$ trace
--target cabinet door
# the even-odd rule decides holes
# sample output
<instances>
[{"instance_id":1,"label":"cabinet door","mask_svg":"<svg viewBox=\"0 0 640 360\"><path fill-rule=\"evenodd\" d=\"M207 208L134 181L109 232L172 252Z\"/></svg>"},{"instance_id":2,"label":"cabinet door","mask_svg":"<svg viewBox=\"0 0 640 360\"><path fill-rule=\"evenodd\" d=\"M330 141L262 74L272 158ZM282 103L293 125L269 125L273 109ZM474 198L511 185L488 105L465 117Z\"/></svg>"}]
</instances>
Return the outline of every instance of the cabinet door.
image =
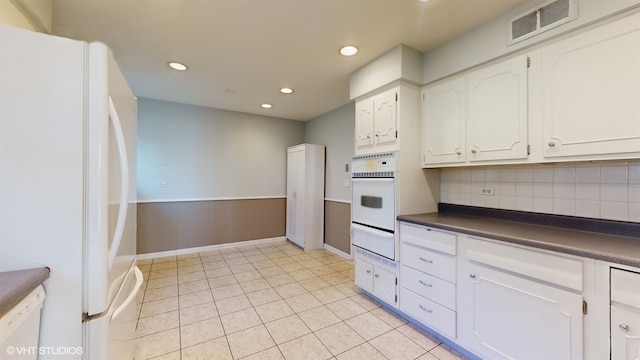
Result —
<instances>
[{"instance_id":1,"label":"cabinet door","mask_svg":"<svg viewBox=\"0 0 640 360\"><path fill-rule=\"evenodd\" d=\"M374 268L373 264L366 261L364 261L360 258L356 256L354 267L354 280L355 284L367 291L373 292L374 286L374 273L373 275Z\"/></svg>"},{"instance_id":2,"label":"cabinet door","mask_svg":"<svg viewBox=\"0 0 640 360\"><path fill-rule=\"evenodd\" d=\"M378 266L374 267L373 289L374 288L373 294L380 298L382 300L392 305L396 306L397 282L397 278L394 273L383 268Z\"/></svg>"},{"instance_id":3,"label":"cabinet door","mask_svg":"<svg viewBox=\"0 0 640 360\"><path fill-rule=\"evenodd\" d=\"M542 70L543 92L542 97L544 156L548 158L570 156L640 152L640 14L635 14L552 44L542 49Z\"/></svg>"},{"instance_id":4,"label":"cabinet door","mask_svg":"<svg viewBox=\"0 0 640 360\"><path fill-rule=\"evenodd\" d=\"M611 306L611 359L616 359L634 360L640 358L640 313L630 311L617 306Z\"/></svg>"},{"instance_id":5,"label":"cabinet door","mask_svg":"<svg viewBox=\"0 0 640 360\"><path fill-rule=\"evenodd\" d=\"M374 138L376 146L391 146L395 144L397 139L397 115L396 111L397 97L397 91L392 89L375 96L373 100L374 102Z\"/></svg>"},{"instance_id":6,"label":"cabinet door","mask_svg":"<svg viewBox=\"0 0 640 360\"><path fill-rule=\"evenodd\" d=\"M287 187L286 222L286 238L304 248L304 204L305 164L305 152L303 147L289 150L287 156Z\"/></svg>"},{"instance_id":7,"label":"cabinet door","mask_svg":"<svg viewBox=\"0 0 640 360\"><path fill-rule=\"evenodd\" d=\"M468 140L469 161L527 159L528 132L527 128L528 120L528 105L527 56L522 55L475 71L467 75L467 93L468 97L467 108Z\"/></svg>"},{"instance_id":8,"label":"cabinet door","mask_svg":"<svg viewBox=\"0 0 640 360\"><path fill-rule=\"evenodd\" d=\"M582 297L575 293L469 262L465 262L466 281L461 277L460 298L458 312L461 323L465 325L458 328L464 343L462 345L471 349L484 358L501 359L581 359L583 354L582 344L583 330Z\"/></svg>"},{"instance_id":9,"label":"cabinet door","mask_svg":"<svg viewBox=\"0 0 640 360\"><path fill-rule=\"evenodd\" d=\"M355 108L355 138L356 154L360 151L373 147L374 129L374 110L373 99L370 98L357 102Z\"/></svg>"},{"instance_id":10,"label":"cabinet door","mask_svg":"<svg viewBox=\"0 0 640 360\"><path fill-rule=\"evenodd\" d=\"M287 179L286 218L286 237L291 241L295 240L296 225L295 221L296 209L295 195L297 178L298 178L297 169L297 151L289 149L287 153Z\"/></svg>"},{"instance_id":11,"label":"cabinet door","mask_svg":"<svg viewBox=\"0 0 640 360\"><path fill-rule=\"evenodd\" d=\"M424 165L464 162L466 153L465 147L466 119L466 83L464 77L459 77L423 88L422 116L423 134L423 161Z\"/></svg>"}]
</instances>

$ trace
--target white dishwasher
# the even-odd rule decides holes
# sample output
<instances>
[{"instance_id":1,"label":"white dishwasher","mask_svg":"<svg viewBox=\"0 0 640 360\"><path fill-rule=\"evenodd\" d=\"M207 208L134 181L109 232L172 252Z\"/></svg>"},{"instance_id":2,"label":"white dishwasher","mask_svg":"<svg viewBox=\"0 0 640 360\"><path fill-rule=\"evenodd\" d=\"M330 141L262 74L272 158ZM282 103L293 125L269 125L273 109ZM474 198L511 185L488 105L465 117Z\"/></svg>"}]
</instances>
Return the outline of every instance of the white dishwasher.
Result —
<instances>
[{"instance_id":1,"label":"white dishwasher","mask_svg":"<svg viewBox=\"0 0 640 360\"><path fill-rule=\"evenodd\" d=\"M38 347L39 337L41 311L45 297L44 287L41 284L30 293L17 304L0 316L0 359L14 360L37 359L39 351Z\"/></svg>"}]
</instances>

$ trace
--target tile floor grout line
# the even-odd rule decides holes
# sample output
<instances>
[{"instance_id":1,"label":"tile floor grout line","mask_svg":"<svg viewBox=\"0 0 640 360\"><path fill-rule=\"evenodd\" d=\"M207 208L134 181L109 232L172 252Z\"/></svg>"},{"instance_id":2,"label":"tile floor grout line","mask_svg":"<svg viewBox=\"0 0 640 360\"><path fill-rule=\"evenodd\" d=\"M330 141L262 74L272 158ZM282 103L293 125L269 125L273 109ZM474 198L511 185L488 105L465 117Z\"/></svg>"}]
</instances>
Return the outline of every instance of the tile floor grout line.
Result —
<instances>
[{"instance_id":1,"label":"tile floor grout line","mask_svg":"<svg viewBox=\"0 0 640 360\"><path fill-rule=\"evenodd\" d=\"M272 247L267 251L267 247L259 249L264 255L277 252L282 252L281 256L275 257L269 257L269 261L275 265L260 267L252 266L253 270L246 270L249 271L256 271L260 274L259 278L243 281L236 275L246 271L241 271L231 272L235 281L233 284L239 286L242 295L246 297L251 307L240 311L251 309L255 310L257 306L265 305L277 301L282 301L293 313L284 317L271 320L267 322L258 313L258 317L260 324L255 326L264 326L274 346L258 351L256 354L260 352L270 350L275 346L280 354L284 359L284 354L281 349L281 345L307 335L312 334L315 339L320 342L325 349L327 346L318 336L317 332L330 326L341 324L345 325L361 337L365 342L349 348L340 353L338 353L332 357L338 356L364 344L368 344L375 349L379 355L384 356L379 350L372 345L370 341L376 338L394 330L406 340L410 340L415 345L423 352L421 356L428 353L437 348L441 345L437 343L432 344L430 349L423 347L411 338L410 338L398 329L407 324L406 320L401 318L403 322L399 324L389 324L373 312L381 308L379 304L373 303L374 307L368 307L362 309L366 311L356 315L351 314L338 316L332 309L331 304L346 300L352 301L357 305L361 307L365 305L360 300L356 301L354 299L358 298L367 299L368 302L373 302L367 295L361 292L356 292L356 290L348 291L345 284L351 284L352 288L356 288L353 284L353 274L349 273L349 269L353 270L353 264L345 265L338 265L345 259L336 259L339 261L333 261L329 260L321 261L321 265L315 266L311 266L315 264L308 261L313 260L317 261L333 256L329 254L323 255L314 252L311 257L309 254L301 253L299 249L294 249L298 251L293 252L290 247L285 250L283 246L278 248ZM289 264L295 263L302 267L299 270L307 270L314 274L311 278L297 279L293 278L293 283L305 291L295 296L282 297L274 288L287 284L275 285L266 279L270 276L262 270L273 267L278 267L282 275L288 275L298 270L286 270L281 262L277 262L273 260L287 257L295 261L284 260ZM293 338L286 341L279 345L276 343L272 333L265 327L268 323L294 315L311 332L305 335L301 335ZM377 334L374 338L367 340L347 323L349 319L368 313L377 318L384 323L391 327L391 329L381 334ZM312 332L306 322L300 317L300 313L311 310L322 307L334 315L339 321L332 325L325 326ZM226 267L230 270L229 266L251 263L247 256L255 256L256 249L251 249L245 253L234 248L235 251L231 251L212 253L207 253L212 255L214 254L222 258ZM287 300L293 297L306 294L311 296L318 301L319 305L311 308L298 311L293 309ZM273 290L279 300L272 300L260 305L255 305L248 296L249 294L268 289ZM203 273L205 282L212 298L213 307L218 303L214 295L215 290L209 280L216 278L207 276L204 266L203 253L198 253L193 257L198 258L200 267L198 271ZM326 299L320 301L318 290L330 288L341 294L342 298L334 300ZM269 286L264 289L251 291L245 286L241 285L251 281L257 281L259 280L265 281ZM177 267L194 265L186 258L175 257L176 265L176 276L179 276ZM349 280L341 282L335 280L331 282L327 282L326 276L337 274L344 275ZM227 262L222 254L228 254L234 252L237 254L226 256L230 259L245 257L243 260L238 260L239 264L232 264L234 261ZM315 288L311 281L304 282L310 279L319 280L324 281L327 285L319 288ZM178 297L184 295L180 289L180 285L201 280L192 280L188 281L177 281L178 293ZM222 315L216 310L225 335L221 336L227 338L227 331L224 331L224 326L221 321ZM179 306L179 326L182 327L182 317L181 306ZM226 341L230 354L235 359L231 350L230 343ZM141 299L141 307L146 297L144 293ZM397 315L381 307L391 315L397 317ZM244 354L243 357L252 356L251 354ZM151 266L149 268L147 277L151 272ZM145 286L145 294L149 287ZM233 311L228 314L232 314L238 311ZM320 269L324 266L325 270ZM267 259L263 259L262 261L267 261ZM182 347L180 353L182 356ZM185 287L183 285L183 292Z\"/></svg>"}]
</instances>

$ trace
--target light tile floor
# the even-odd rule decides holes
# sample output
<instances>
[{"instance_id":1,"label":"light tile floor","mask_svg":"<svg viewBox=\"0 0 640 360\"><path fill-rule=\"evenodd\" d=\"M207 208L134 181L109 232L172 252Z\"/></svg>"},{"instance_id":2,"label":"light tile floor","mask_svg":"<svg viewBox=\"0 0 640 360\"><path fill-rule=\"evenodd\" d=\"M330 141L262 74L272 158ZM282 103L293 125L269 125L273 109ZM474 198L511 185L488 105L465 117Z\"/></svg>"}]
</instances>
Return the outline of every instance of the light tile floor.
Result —
<instances>
[{"instance_id":1,"label":"light tile floor","mask_svg":"<svg viewBox=\"0 0 640 360\"><path fill-rule=\"evenodd\" d=\"M328 359L418 359L423 360L465 359L461 355L385 308L361 292L353 283L353 263L325 250L304 251L288 242L283 241L138 261L145 278L137 302L139 314L137 326L137 359L177 360L252 359L267 360L274 359L299 360Z\"/></svg>"}]
</instances>

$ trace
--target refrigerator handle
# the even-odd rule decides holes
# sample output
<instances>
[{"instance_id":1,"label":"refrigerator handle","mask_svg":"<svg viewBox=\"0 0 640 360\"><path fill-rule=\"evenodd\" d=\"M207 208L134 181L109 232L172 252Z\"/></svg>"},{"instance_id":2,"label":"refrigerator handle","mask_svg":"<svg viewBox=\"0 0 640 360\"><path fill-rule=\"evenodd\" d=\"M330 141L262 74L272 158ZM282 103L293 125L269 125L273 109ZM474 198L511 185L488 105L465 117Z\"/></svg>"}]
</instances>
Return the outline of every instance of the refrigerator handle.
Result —
<instances>
[{"instance_id":1,"label":"refrigerator handle","mask_svg":"<svg viewBox=\"0 0 640 360\"><path fill-rule=\"evenodd\" d=\"M126 220L129 194L129 186L128 163L124 136L120 120L111 96L109 96L109 116L113 126L116 144L117 145L120 163L121 187L119 211L113 238L112 244L109 250L109 271L111 270L122 239Z\"/></svg>"},{"instance_id":2,"label":"refrigerator handle","mask_svg":"<svg viewBox=\"0 0 640 360\"><path fill-rule=\"evenodd\" d=\"M131 292L119 307L115 309L111 317L111 322L118 317L122 311L124 311L127 307L134 299L138 292L143 281L143 275L139 268L135 265L134 272L136 278L136 282Z\"/></svg>"}]
</instances>

